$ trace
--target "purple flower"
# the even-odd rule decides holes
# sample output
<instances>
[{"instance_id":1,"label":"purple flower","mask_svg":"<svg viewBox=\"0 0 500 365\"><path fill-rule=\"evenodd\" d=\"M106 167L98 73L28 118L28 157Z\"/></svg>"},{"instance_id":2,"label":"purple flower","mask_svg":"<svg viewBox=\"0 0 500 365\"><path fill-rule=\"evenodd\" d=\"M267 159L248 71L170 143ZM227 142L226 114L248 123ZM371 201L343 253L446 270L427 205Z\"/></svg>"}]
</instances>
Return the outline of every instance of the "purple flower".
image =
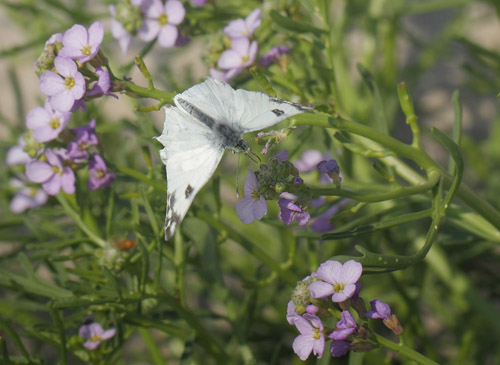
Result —
<instances>
[{"instance_id":1,"label":"purple flower","mask_svg":"<svg viewBox=\"0 0 500 365\"><path fill-rule=\"evenodd\" d=\"M71 113L56 111L52 109L48 100L47 100L43 108L41 107L36 107L29 112L26 117L26 126L33 131L33 138L37 141L43 143L55 139L68 123Z\"/></svg>"},{"instance_id":2,"label":"purple flower","mask_svg":"<svg viewBox=\"0 0 500 365\"><path fill-rule=\"evenodd\" d=\"M313 231L320 233L328 232L334 229L334 227L331 222L331 218L340 210L340 208L349 202L349 199L342 199L334 204L330 207L317 216L314 221L310 226Z\"/></svg>"},{"instance_id":3,"label":"purple flower","mask_svg":"<svg viewBox=\"0 0 500 365\"><path fill-rule=\"evenodd\" d=\"M257 53L258 47L256 40L251 42L246 38L236 38L231 40L231 48L223 52L220 57L217 64L221 69L225 70L236 69L240 69L246 67L250 65L255 61Z\"/></svg>"},{"instance_id":4,"label":"purple flower","mask_svg":"<svg viewBox=\"0 0 500 365\"><path fill-rule=\"evenodd\" d=\"M350 298L356 292L356 283L359 279L362 273L362 265L354 260L350 260L342 264L338 261L328 260L320 265L319 269L312 275L321 280L312 282L309 286L310 293L313 298L324 298L332 295L332 302L342 302Z\"/></svg>"},{"instance_id":5,"label":"purple flower","mask_svg":"<svg viewBox=\"0 0 500 365\"><path fill-rule=\"evenodd\" d=\"M348 311L343 311L341 314L341 320L336 323L336 329L328 336L336 341L345 339L356 331L357 327L356 321Z\"/></svg>"},{"instance_id":6,"label":"purple flower","mask_svg":"<svg viewBox=\"0 0 500 365\"><path fill-rule=\"evenodd\" d=\"M310 304L305 308L305 311L310 314L315 315L319 310L319 309L316 305Z\"/></svg>"},{"instance_id":7,"label":"purple flower","mask_svg":"<svg viewBox=\"0 0 500 365\"><path fill-rule=\"evenodd\" d=\"M260 220L267 212L267 203L263 196L259 195L258 188L259 188L257 179L254 173L249 169L249 173L246 179L244 189L245 197L236 203L236 212L241 221L245 224L249 224L256 220Z\"/></svg>"},{"instance_id":8,"label":"purple flower","mask_svg":"<svg viewBox=\"0 0 500 365\"><path fill-rule=\"evenodd\" d=\"M97 136L95 132L96 120L92 119L88 125L76 128L71 131L76 135L73 141L68 144L68 157L72 160L76 162L80 162L89 158L88 148L93 145L98 145L98 140Z\"/></svg>"},{"instance_id":9,"label":"purple flower","mask_svg":"<svg viewBox=\"0 0 500 365\"><path fill-rule=\"evenodd\" d=\"M288 160L289 155L287 150L283 150L274 156L274 158L280 162L287 160Z\"/></svg>"},{"instance_id":10,"label":"purple flower","mask_svg":"<svg viewBox=\"0 0 500 365\"><path fill-rule=\"evenodd\" d=\"M295 323L295 318L300 317L300 316L296 311L296 306L292 299L288 302L287 309L287 313L286 318L288 322L290 325L294 325Z\"/></svg>"},{"instance_id":11,"label":"purple flower","mask_svg":"<svg viewBox=\"0 0 500 365\"><path fill-rule=\"evenodd\" d=\"M33 159L24 151L24 147L26 144L26 142L22 135L18 139L18 144L8 149L6 157L6 164L9 166L25 164Z\"/></svg>"},{"instance_id":12,"label":"purple flower","mask_svg":"<svg viewBox=\"0 0 500 365\"><path fill-rule=\"evenodd\" d=\"M284 45L280 45L272 48L270 51L260 58L260 62L263 67L266 67L272 64L276 59L283 54L290 52L290 48Z\"/></svg>"},{"instance_id":13,"label":"purple flower","mask_svg":"<svg viewBox=\"0 0 500 365\"><path fill-rule=\"evenodd\" d=\"M299 173L305 173L313 171L317 167L318 163L322 161L324 157L319 150L306 150L302 155L300 159L294 162L294 166L298 169Z\"/></svg>"},{"instance_id":14,"label":"purple flower","mask_svg":"<svg viewBox=\"0 0 500 365\"><path fill-rule=\"evenodd\" d=\"M201 6L206 5L204 4L208 1L206 0L191 0L191 3L195 4L193 5Z\"/></svg>"},{"instance_id":15,"label":"purple flower","mask_svg":"<svg viewBox=\"0 0 500 365\"><path fill-rule=\"evenodd\" d=\"M278 202L280 209L279 217L285 225L289 225L296 219L299 225L303 226L307 224L311 216L299 206L293 202L286 199L281 198Z\"/></svg>"},{"instance_id":16,"label":"purple flower","mask_svg":"<svg viewBox=\"0 0 500 365\"><path fill-rule=\"evenodd\" d=\"M338 341L333 340L330 346L330 351L332 356L335 357L340 357L344 355L349 351L350 347L350 342L342 340Z\"/></svg>"},{"instance_id":17,"label":"purple flower","mask_svg":"<svg viewBox=\"0 0 500 365\"><path fill-rule=\"evenodd\" d=\"M104 33L103 25L97 21L90 26L88 30L83 26L79 24L74 25L64 33L62 40L63 46L59 52L59 55L65 56L74 60L77 60L81 63L91 60L98 52L103 39Z\"/></svg>"},{"instance_id":18,"label":"purple flower","mask_svg":"<svg viewBox=\"0 0 500 365\"><path fill-rule=\"evenodd\" d=\"M85 80L81 73L78 70L75 62L68 58L61 56L55 58L54 63L57 73L50 71L46 71L41 75L39 83L40 90L46 95L50 96L49 102L54 110L63 112L67 112L71 110L75 101L81 99L84 95L86 88Z\"/></svg>"},{"instance_id":19,"label":"purple flower","mask_svg":"<svg viewBox=\"0 0 500 365\"><path fill-rule=\"evenodd\" d=\"M319 358L321 358L325 347L325 339L323 331L324 328L320 318L314 315L306 314L301 317L299 316L294 320L294 324L301 334L297 337L295 339L293 343L293 349L300 359L304 361L308 358L311 352Z\"/></svg>"},{"instance_id":20,"label":"purple flower","mask_svg":"<svg viewBox=\"0 0 500 365\"><path fill-rule=\"evenodd\" d=\"M111 23L111 32L114 38L117 39L121 50L123 54L127 53L128 49L129 49L132 42L132 36L116 18L116 6L110 4L109 9L112 16Z\"/></svg>"},{"instance_id":21,"label":"purple flower","mask_svg":"<svg viewBox=\"0 0 500 365\"><path fill-rule=\"evenodd\" d=\"M261 9L255 9L244 19L237 19L230 22L224 29L224 33L232 39L244 37L245 38L250 37L254 32L261 24L261 18L260 20L261 13Z\"/></svg>"},{"instance_id":22,"label":"purple flower","mask_svg":"<svg viewBox=\"0 0 500 365\"><path fill-rule=\"evenodd\" d=\"M28 209L36 208L45 204L48 199L48 195L41 189L36 188L27 186L24 181L16 178L13 178L9 180L11 186L13 186L16 190L15 194L11 201L9 206L11 211L16 214L22 213Z\"/></svg>"},{"instance_id":23,"label":"purple flower","mask_svg":"<svg viewBox=\"0 0 500 365\"><path fill-rule=\"evenodd\" d=\"M115 178L115 174L107 170L107 166L102 158L99 154L94 154L89 161L89 169L90 177L88 181L88 190L95 190L100 188L109 186L113 182Z\"/></svg>"},{"instance_id":24,"label":"purple flower","mask_svg":"<svg viewBox=\"0 0 500 365\"><path fill-rule=\"evenodd\" d=\"M219 70L212 67L211 69L210 67L210 73L211 77L219 81L225 82L227 83L235 76L242 71L242 68L236 68L225 71Z\"/></svg>"},{"instance_id":25,"label":"purple flower","mask_svg":"<svg viewBox=\"0 0 500 365\"><path fill-rule=\"evenodd\" d=\"M34 160L26 164L26 175L31 181L42 184L43 189L50 195L57 195L60 191L61 187L67 194L73 194L75 191L75 176L73 171L68 167L63 165L63 157L66 151L58 151L47 149L44 153L47 161Z\"/></svg>"},{"instance_id":26,"label":"purple flower","mask_svg":"<svg viewBox=\"0 0 500 365\"><path fill-rule=\"evenodd\" d=\"M95 322L81 326L79 330L79 335L87 340L83 345L85 347L90 350L94 350L99 346L102 341L107 340L113 337L116 333L116 329L112 328L113 329L104 330L100 324Z\"/></svg>"},{"instance_id":27,"label":"purple flower","mask_svg":"<svg viewBox=\"0 0 500 365\"><path fill-rule=\"evenodd\" d=\"M340 172L339 166L336 160L331 159L326 161L326 160L319 162L317 166L320 172L327 175L329 178L333 180L334 184L338 186L341 183L342 179L339 174Z\"/></svg>"},{"instance_id":28,"label":"purple flower","mask_svg":"<svg viewBox=\"0 0 500 365\"><path fill-rule=\"evenodd\" d=\"M372 309L364 314L364 315L369 318L376 319L385 319L390 317L392 313L389 305L377 299L375 300L370 301L371 308Z\"/></svg>"},{"instance_id":29,"label":"purple flower","mask_svg":"<svg viewBox=\"0 0 500 365\"><path fill-rule=\"evenodd\" d=\"M44 50L46 50L48 45L56 43L62 43L63 38L63 34L61 33L56 33L52 35L51 35L47 41L46 40Z\"/></svg>"},{"instance_id":30,"label":"purple flower","mask_svg":"<svg viewBox=\"0 0 500 365\"><path fill-rule=\"evenodd\" d=\"M109 72L100 68L96 68L96 73L98 76L98 80L95 82L90 91L87 92L86 96L101 95L110 95L118 98L117 96L110 93L111 84Z\"/></svg>"},{"instance_id":31,"label":"purple flower","mask_svg":"<svg viewBox=\"0 0 500 365\"><path fill-rule=\"evenodd\" d=\"M176 0L167 0L164 5L161 0L144 0L141 5L141 9L146 17L143 21L142 27L139 29L138 34L139 38L147 42L151 41L157 37L158 37L158 43L163 47L168 48L174 46L178 36L178 31L175 25L179 25L183 21L185 14L185 10L181 2Z\"/></svg>"}]
</instances>

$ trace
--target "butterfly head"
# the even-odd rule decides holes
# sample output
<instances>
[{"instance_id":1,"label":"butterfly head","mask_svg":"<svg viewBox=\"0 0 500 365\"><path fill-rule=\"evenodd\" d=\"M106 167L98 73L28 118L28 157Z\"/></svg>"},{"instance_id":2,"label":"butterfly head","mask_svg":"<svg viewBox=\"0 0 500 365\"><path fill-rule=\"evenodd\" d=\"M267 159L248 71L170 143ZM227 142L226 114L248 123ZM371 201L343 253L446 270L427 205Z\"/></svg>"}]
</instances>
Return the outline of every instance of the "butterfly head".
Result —
<instances>
[{"instance_id":1,"label":"butterfly head","mask_svg":"<svg viewBox=\"0 0 500 365\"><path fill-rule=\"evenodd\" d=\"M234 152L241 153L246 153L251 150L250 149L250 148L245 140L241 139L239 139L239 141L232 147L231 148Z\"/></svg>"}]
</instances>

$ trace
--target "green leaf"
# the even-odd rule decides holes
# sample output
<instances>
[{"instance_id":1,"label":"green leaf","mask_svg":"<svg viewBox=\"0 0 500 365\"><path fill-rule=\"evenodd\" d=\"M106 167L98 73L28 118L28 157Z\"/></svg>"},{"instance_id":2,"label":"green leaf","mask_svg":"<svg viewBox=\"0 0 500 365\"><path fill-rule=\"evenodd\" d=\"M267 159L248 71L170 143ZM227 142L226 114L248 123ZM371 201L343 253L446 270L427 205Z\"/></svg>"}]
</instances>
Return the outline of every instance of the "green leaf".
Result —
<instances>
[{"instance_id":1,"label":"green leaf","mask_svg":"<svg viewBox=\"0 0 500 365\"><path fill-rule=\"evenodd\" d=\"M327 31L313 26L308 24L298 22L282 15L275 10L272 10L270 13L272 20L278 25L283 28L295 32L304 33L311 32L309 33L320 34L327 33Z\"/></svg>"}]
</instances>

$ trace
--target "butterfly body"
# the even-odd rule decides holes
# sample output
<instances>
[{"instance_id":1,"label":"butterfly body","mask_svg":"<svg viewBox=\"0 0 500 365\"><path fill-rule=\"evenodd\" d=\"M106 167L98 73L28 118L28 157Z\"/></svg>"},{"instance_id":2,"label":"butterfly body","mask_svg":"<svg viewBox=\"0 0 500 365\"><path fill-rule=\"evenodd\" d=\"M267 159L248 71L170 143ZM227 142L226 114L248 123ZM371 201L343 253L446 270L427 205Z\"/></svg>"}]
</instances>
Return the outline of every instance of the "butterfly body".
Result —
<instances>
[{"instance_id":1,"label":"butterfly body","mask_svg":"<svg viewBox=\"0 0 500 365\"><path fill-rule=\"evenodd\" d=\"M228 84L209 78L205 82L196 85L174 97L175 106L165 108L166 118L162 134L157 139L165 146L160 152L160 157L166 166L167 184L167 203L165 227L165 240L169 239L186 214L195 196L213 174L221 159L225 149L229 148L235 152L248 152L249 146L241 136L246 133L269 127L293 115L310 110L309 107L291 103L262 93L243 90L234 90Z\"/></svg>"}]
</instances>

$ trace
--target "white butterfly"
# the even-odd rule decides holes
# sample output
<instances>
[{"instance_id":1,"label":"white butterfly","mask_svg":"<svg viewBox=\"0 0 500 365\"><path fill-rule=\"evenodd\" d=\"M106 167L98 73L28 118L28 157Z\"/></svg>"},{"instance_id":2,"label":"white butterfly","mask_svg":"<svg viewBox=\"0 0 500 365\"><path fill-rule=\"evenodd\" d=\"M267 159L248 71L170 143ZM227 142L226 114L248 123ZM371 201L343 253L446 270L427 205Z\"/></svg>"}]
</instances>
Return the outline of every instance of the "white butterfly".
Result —
<instances>
[{"instance_id":1,"label":"white butterfly","mask_svg":"<svg viewBox=\"0 0 500 365\"><path fill-rule=\"evenodd\" d=\"M165 146L160 152L160 157L166 166L167 190L165 232L165 241L172 237L177 227L182 221L194 198L216 170L225 149L229 148L236 152L246 152L250 149L241 134L259 130L273 125L291 116L311 110L311 108L279 99L262 93L243 90L235 90L228 84L209 78L207 80L190 88L174 97L175 106L165 108L166 117L162 134L157 139Z\"/></svg>"}]
</instances>

